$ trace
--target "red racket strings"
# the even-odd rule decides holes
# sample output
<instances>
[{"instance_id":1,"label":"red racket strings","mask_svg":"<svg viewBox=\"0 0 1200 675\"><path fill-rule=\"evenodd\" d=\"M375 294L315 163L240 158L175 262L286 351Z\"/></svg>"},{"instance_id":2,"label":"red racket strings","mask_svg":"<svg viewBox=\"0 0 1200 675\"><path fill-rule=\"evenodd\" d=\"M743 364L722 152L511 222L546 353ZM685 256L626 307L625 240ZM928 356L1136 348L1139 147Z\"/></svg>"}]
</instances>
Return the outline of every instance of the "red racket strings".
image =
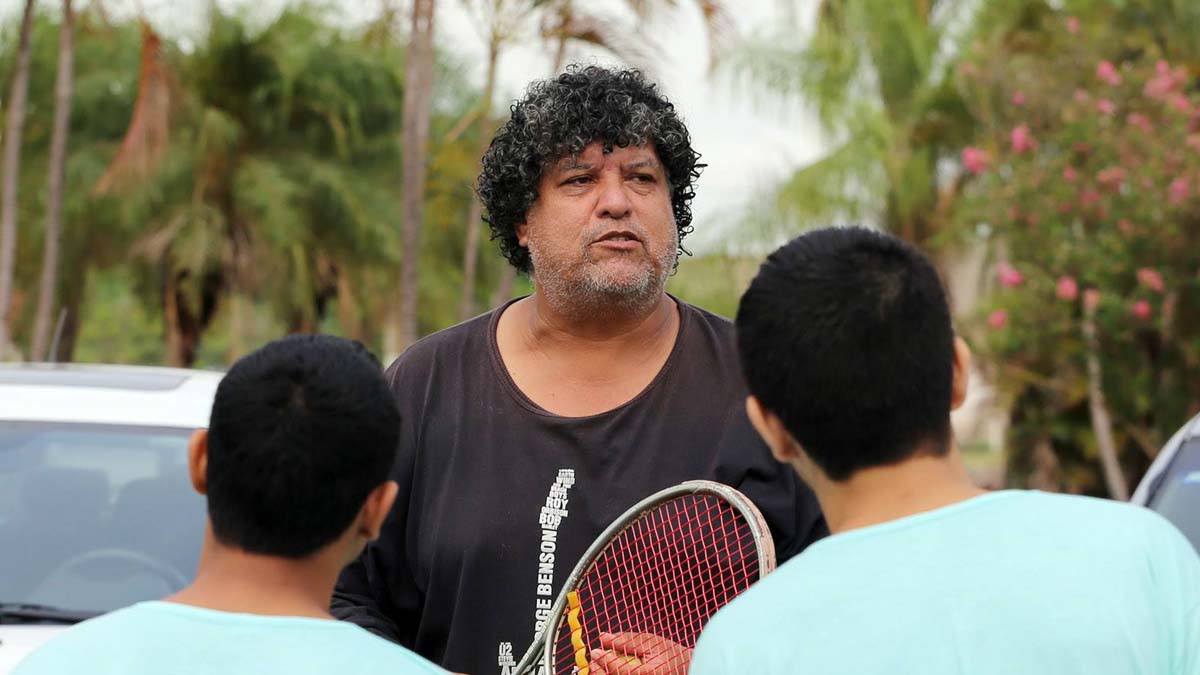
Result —
<instances>
[{"instance_id":1,"label":"red racket strings","mask_svg":"<svg viewBox=\"0 0 1200 675\"><path fill-rule=\"evenodd\" d=\"M620 532L586 570L577 585L581 636L573 638L565 620L559 628L554 647L554 674L567 675L578 671L581 658L590 661L590 650L602 648L600 634L637 633L669 640L668 644L649 636L641 643L660 656L642 654L645 672L665 675L682 671L690 649L694 647L701 631L714 613L759 579L758 548L750 525L732 504L712 494L699 493L679 496L649 510Z\"/></svg>"}]
</instances>

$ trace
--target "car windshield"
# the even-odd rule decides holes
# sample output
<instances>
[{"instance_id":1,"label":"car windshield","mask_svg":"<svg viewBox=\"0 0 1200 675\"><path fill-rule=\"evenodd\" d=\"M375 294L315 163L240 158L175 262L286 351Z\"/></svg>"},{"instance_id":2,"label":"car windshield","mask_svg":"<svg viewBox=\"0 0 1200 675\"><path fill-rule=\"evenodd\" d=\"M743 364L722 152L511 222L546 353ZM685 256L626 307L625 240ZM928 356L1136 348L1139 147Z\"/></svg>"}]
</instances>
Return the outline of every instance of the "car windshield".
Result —
<instances>
[{"instance_id":1,"label":"car windshield","mask_svg":"<svg viewBox=\"0 0 1200 675\"><path fill-rule=\"evenodd\" d=\"M0 601L38 604L72 610L106 611L175 593L191 580L198 559L205 519L205 501L192 490L187 475L186 447L190 429L60 423L0 421Z\"/></svg>"},{"instance_id":2,"label":"car windshield","mask_svg":"<svg viewBox=\"0 0 1200 675\"><path fill-rule=\"evenodd\" d=\"M1189 539L1200 553L1200 438L1189 440L1181 449L1178 455L1171 461L1160 487L1148 505L1173 522Z\"/></svg>"}]
</instances>

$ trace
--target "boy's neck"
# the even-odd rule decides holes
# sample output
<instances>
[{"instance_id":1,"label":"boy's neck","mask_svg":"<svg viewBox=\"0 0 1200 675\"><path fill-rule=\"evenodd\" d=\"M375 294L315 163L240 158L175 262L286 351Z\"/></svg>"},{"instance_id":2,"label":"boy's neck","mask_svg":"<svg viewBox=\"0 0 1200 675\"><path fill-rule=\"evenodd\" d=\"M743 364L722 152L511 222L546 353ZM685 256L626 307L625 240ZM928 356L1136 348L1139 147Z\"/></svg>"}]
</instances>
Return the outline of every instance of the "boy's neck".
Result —
<instances>
[{"instance_id":1,"label":"boy's neck","mask_svg":"<svg viewBox=\"0 0 1200 675\"><path fill-rule=\"evenodd\" d=\"M300 559L254 554L223 545L213 537L210 530L206 536L195 580L187 587L165 601L222 611L273 616L292 616L331 619L328 610L333 590L342 566L336 551L324 549L309 557Z\"/></svg>"},{"instance_id":2,"label":"boy's neck","mask_svg":"<svg viewBox=\"0 0 1200 675\"><path fill-rule=\"evenodd\" d=\"M844 482L833 482L826 479L814 481L814 487L831 532L837 533L883 523L957 503L986 493L973 483L967 472L957 448L952 447L944 456L918 456L893 465L860 470Z\"/></svg>"}]
</instances>

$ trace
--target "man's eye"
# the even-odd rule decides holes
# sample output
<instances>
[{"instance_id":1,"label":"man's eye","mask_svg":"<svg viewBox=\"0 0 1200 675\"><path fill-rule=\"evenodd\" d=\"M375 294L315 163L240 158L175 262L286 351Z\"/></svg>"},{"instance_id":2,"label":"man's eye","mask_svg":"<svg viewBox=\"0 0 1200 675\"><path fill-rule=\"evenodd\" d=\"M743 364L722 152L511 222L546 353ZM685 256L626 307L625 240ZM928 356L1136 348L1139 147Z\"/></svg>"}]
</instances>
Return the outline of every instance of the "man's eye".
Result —
<instances>
[{"instance_id":1,"label":"man's eye","mask_svg":"<svg viewBox=\"0 0 1200 675\"><path fill-rule=\"evenodd\" d=\"M653 176L646 174L635 174L632 178L635 182L644 183L651 183L655 182L655 178Z\"/></svg>"},{"instance_id":2,"label":"man's eye","mask_svg":"<svg viewBox=\"0 0 1200 675\"><path fill-rule=\"evenodd\" d=\"M591 181L591 177L587 175L581 175L568 178L564 184L581 185Z\"/></svg>"}]
</instances>

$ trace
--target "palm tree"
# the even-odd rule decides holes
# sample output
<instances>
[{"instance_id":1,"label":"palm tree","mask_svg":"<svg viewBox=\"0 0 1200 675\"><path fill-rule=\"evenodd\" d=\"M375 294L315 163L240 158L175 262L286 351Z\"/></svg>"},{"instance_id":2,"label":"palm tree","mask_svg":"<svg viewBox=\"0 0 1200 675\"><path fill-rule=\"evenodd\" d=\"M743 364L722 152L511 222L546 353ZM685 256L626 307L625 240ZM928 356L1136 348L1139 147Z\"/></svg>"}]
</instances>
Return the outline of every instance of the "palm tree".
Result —
<instances>
[{"instance_id":1,"label":"palm tree","mask_svg":"<svg viewBox=\"0 0 1200 675\"><path fill-rule=\"evenodd\" d=\"M822 159L799 169L770 195L772 220L786 223L784 228L843 220L869 220L916 243L927 244L943 228L948 204L960 188L960 182L939 180L938 162L953 158L970 137L974 123L956 89L954 64L958 26L970 25L970 3L950 3L943 0L902 0L894 3L875 0L824 0L818 7L815 31L807 44L770 37L753 41L733 55L732 66L752 84L787 98L801 99L813 109L834 146ZM779 229L774 227L765 237L776 238ZM794 35L795 25L783 29Z\"/></svg>"},{"instance_id":2,"label":"palm tree","mask_svg":"<svg viewBox=\"0 0 1200 675\"><path fill-rule=\"evenodd\" d=\"M237 325L253 307L267 310L290 331L316 331L335 301L355 302L354 281L367 270L394 268L387 206L395 200L394 151L402 102L402 84L394 53L341 34L310 8L292 8L255 35L240 22L213 11L208 38L173 76L153 47L145 51L141 100L167 103L161 111L149 103L137 106L122 150L101 187L122 191L122 222L139 223L142 230L131 250L159 286L153 300L164 317L168 362L187 366L196 359L203 335L222 310L231 309L230 357L246 346L245 326Z\"/></svg>"},{"instance_id":3,"label":"palm tree","mask_svg":"<svg viewBox=\"0 0 1200 675\"><path fill-rule=\"evenodd\" d=\"M17 190L20 168L20 153L25 117L25 106L28 88L34 0L26 0L23 12L18 44L16 64L10 89L3 147L2 205L0 205L0 358L4 358L10 343L9 324L9 310L11 305L17 235Z\"/></svg>"},{"instance_id":4,"label":"palm tree","mask_svg":"<svg viewBox=\"0 0 1200 675\"><path fill-rule=\"evenodd\" d=\"M56 297L62 226L64 179L72 97L74 49L73 45L74 17L71 0L63 0L63 16L60 28L58 67L55 83L55 108L47 185L46 225L39 299L35 316L32 355L35 360L42 360L46 355L50 330L50 319Z\"/></svg>"}]
</instances>

